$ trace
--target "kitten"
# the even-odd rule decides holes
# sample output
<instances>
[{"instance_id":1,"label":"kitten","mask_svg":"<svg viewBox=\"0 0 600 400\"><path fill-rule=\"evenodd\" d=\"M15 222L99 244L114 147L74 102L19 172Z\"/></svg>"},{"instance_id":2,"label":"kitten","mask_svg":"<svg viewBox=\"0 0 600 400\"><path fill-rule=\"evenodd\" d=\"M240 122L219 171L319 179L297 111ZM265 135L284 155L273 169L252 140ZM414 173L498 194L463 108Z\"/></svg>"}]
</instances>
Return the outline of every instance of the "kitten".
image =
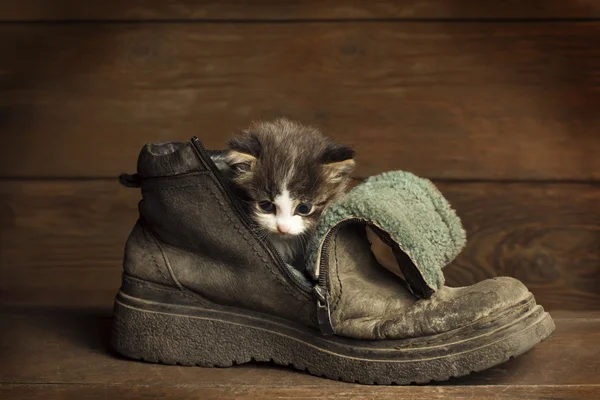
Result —
<instances>
[{"instance_id":1,"label":"kitten","mask_svg":"<svg viewBox=\"0 0 600 400\"><path fill-rule=\"evenodd\" d=\"M229 142L229 150L221 155L213 158L218 167L223 170L245 195L251 215L261 229L272 242L284 261L303 271L305 247L314 231L317 220L326 206L344 193L355 165L354 152L351 148L333 143L316 129L284 118L268 122L253 123L250 128L231 138Z\"/></svg>"}]
</instances>

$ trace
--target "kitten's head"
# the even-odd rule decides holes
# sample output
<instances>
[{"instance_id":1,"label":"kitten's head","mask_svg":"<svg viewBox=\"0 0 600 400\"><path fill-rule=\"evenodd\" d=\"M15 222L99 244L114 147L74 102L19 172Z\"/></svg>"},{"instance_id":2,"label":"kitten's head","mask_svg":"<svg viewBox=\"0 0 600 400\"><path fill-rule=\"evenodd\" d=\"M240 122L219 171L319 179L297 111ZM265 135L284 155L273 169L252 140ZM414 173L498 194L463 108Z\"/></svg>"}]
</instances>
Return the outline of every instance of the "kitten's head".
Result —
<instances>
[{"instance_id":1,"label":"kitten's head","mask_svg":"<svg viewBox=\"0 0 600 400\"><path fill-rule=\"evenodd\" d=\"M342 194L350 179L350 174L354 168L353 150L348 147L336 144L321 134L317 129L282 118L271 122L254 123L250 128L235 136L230 140L227 161L231 168L234 182L245 191L250 200L250 204L255 221L264 229L283 238L291 238L313 230L320 215L327 204Z\"/></svg>"}]
</instances>

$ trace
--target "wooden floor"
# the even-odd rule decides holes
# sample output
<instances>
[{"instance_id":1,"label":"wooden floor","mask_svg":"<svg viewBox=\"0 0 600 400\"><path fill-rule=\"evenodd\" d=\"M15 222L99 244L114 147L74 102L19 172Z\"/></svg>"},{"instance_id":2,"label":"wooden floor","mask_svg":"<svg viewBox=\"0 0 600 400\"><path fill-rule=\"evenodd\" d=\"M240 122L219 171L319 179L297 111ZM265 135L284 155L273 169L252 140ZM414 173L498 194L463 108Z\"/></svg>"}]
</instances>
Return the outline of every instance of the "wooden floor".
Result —
<instances>
[{"instance_id":1,"label":"wooden floor","mask_svg":"<svg viewBox=\"0 0 600 400\"><path fill-rule=\"evenodd\" d=\"M427 386L368 386L338 382L312 376L306 373L268 364L235 366L230 368L202 368L148 364L124 359L110 352L107 348L111 319L110 310L89 308L76 310L4 307L1 317L2 324L0 350L0 399L179 399L247 399L292 398L420 399L424 398L505 399L521 398L534 399L600 399L600 312L553 312L557 328L555 334L528 353L495 368L465 377Z\"/></svg>"}]
</instances>

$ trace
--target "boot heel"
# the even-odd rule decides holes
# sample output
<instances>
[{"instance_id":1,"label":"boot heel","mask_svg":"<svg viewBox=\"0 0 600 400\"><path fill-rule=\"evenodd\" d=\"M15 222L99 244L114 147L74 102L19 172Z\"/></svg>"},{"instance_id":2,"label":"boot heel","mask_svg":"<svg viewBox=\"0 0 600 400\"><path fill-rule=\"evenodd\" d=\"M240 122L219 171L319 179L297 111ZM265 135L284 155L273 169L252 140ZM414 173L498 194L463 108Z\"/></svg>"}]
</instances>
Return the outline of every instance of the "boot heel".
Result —
<instances>
[{"instance_id":1,"label":"boot heel","mask_svg":"<svg viewBox=\"0 0 600 400\"><path fill-rule=\"evenodd\" d=\"M116 352L129 358L158 363L208 367L227 367L262 358L255 354L250 354L248 348L243 346L244 340L236 335L244 336L244 332L230 323L206 318L164 313L150 310L145 310L122 303L117 299L115 303L110 345Z\"/></svg>"}]
</instances>

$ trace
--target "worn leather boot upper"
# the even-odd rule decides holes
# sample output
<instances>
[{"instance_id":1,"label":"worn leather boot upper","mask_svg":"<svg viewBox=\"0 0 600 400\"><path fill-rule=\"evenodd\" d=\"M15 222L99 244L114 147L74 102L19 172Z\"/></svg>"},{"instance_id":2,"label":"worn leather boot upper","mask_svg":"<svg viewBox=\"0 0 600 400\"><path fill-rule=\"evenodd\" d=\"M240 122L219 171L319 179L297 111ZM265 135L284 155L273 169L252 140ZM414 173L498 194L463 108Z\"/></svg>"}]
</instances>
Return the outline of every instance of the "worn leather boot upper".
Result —
<instances>
[{"instance_id":1,"label":"worn leather boot upper","mask_svg":"<svg viewBox=\"0 0 600 400\"><path fill-rule=\"evenodd\" d=\"M311 290L307 282L295 281L272 248L253 234L249 223L240 214L244 212L236 209L229 193L214 167L206 158L199 143L188 142L144 146L139 156L138 171L143 199L139 203L140 216L126 244L124 270L126 275L143 280L170 286L188 289L217 304L233 306L275 315L310 326L316 326Z\"/></svg>"},{"instance_id":2,"label":"worn leather boot upper","mask_svg":"<svg viewBox=\"0 0 600 400\"><path fill-rule=\"evenodd\" d=\"M345 336L363 339L397 339L438 334L460 328L488 316L496 314L530 299L532 295L521 282L513 278L503 277L485 280L471 286L454 288L444 286L426 299L418 298L403 286L405 282L379 264L372 252L362 225L350 225L340 230L334 235L328 256L329 279L327 283L332 322L336 333Z\"/></svg>"},{"instance_id":3,"label":"worn leather boot upper","mask_svg":"<svg viewBox=\"0 0 600 400\"><path fill-rule=\"evenodd\" d=\"M330 333L361 339L394 339L430 335L456 329L528 300L532 296L519 281L509 278L491 279L466 288L441 288L428 299L419 299L408 290L405 282L379 265L372 253L363 226L351 225L336 232L327 254L329 272L327 282L314 282L297 277L283 262L271 244L260 238L227 183L213 165L208 154L199 141L194 139L186 143L170 143L145 146L139 155L137 180L143 192L139 207L140 216L126 244L124 264L124 279L135 280L139 286L147 282L177 289L189 304L229 306L270 314L317 329L323 313L330 324ZM328 308L323 310L323 298Z\"/></svg>"}]
</instances>

